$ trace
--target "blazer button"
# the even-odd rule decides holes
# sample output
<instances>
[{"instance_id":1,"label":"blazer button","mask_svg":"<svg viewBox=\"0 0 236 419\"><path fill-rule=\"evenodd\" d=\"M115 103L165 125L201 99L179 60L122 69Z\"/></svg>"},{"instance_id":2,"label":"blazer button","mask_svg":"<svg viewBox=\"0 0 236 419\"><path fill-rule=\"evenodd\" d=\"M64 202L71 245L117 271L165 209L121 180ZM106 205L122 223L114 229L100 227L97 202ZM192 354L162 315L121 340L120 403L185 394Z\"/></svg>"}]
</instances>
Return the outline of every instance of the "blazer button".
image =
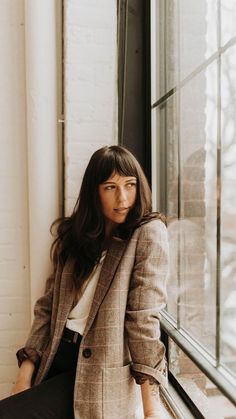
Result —
<instances>
[{"instance_id":1,"label":"blazer button","mask_svg":"<svg viewBox=\"0 0 236 419\"><path fill-rule=\"evenodd\" d=\"M92 353L90 348L85 348L82 353L85 358L87 358L91 357L91 355Z\"/></svg>"}]
</instances>

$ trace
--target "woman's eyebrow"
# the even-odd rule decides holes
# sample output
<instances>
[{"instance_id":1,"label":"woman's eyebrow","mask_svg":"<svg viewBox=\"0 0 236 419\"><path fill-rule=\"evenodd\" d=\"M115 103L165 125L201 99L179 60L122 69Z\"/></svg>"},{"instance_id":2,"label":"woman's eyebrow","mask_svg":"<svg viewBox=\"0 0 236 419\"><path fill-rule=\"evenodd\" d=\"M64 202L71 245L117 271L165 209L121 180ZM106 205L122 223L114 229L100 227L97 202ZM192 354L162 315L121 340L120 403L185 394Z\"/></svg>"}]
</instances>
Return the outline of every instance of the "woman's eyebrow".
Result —
<instances>
[{"instance_id":1,"label":"woman's eyebrow","mask_svg":"<svg viewBox=\"0 0 236 419\"><path fill-rule=\"evenodd\" d=\"M109 181L106 181L102 182L102 184L117 184L115 182Z\"/></svg>"},{"instance_id":2,"label":"woman's eyebrow","mask_svg":"<svg viewBox=\"0 0 236 419\"><path fill-rule=\"evenodd\" d=\"M106 181L102 182L102 184L116 184L116 182L110 181ZM134 176L133 178L129 178L129 179L124 182L127 183L131 181L136 181L137 180Z\"/></svg>"},{"instance_id":3,"label":"woman's eyebrow","mask_svg":"<svg viewBox=\"0 0 236 419\"><path fill-rule=\"evenodd\" d=\"M124 183L126 183L132 181L136 181L138 180L134 177L129 179Z\"/></svg>"}]
</instances>

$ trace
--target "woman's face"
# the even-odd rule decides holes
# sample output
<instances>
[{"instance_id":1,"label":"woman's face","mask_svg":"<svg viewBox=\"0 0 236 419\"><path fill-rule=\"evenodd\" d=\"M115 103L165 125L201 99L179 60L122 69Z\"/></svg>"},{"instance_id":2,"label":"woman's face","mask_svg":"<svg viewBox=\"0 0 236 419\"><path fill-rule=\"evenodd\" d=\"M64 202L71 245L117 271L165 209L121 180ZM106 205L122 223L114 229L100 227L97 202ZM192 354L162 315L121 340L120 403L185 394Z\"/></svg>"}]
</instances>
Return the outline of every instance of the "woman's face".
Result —
<instances>
[{"instance_id":1,"label":"woman's face","mask_svg":"<svg viewBox=\"0 0 236 419\"><path fill-rule=\"evenodd\" d=\"M114 172L107 180L100 184L98 190L101 204L102 212L105 218L106 226L106 235L109 235L114 228L117 224L124 223L129 212L134 205L136 199L137 181L136 177L128 176L122 176Z\"/></svg>"}]
</instances>

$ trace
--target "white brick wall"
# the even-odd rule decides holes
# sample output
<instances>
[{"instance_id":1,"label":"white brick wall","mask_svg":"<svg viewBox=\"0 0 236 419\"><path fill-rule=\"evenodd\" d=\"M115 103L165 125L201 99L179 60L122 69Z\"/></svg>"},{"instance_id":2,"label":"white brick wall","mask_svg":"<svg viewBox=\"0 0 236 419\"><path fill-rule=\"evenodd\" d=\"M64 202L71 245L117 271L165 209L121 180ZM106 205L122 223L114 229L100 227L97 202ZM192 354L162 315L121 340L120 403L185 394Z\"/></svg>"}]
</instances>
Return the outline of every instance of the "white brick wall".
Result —
<instances>
[{"instance_id":1,"label":"white brick wall","mask_svg":"<svg viewBox=\"0 0 236 419\"><path fill-rule=\"evenodd\" d=\"M1 127L0 146L0 259L0 398L8 395L18 368L16 362L15 353L17 349L25 340L30 323L29 288L28 228L27 186L26 155L25 91L24 40L24 0L19 0L0 1L0 54L1 58L0 75L0 123Z\"/></svg>"},{"instance_id":2,"label":"white brick wall","mask_svg":"<svg viewBox=\"0 0 236 419\"><path fill-rule=\"evenodd\" d=\"M65 134L66 182L65 206L67 215L72 211L79 190L82 176L91 154L97 149L108 144L113 144L117 142L117 49L116 41L117 31L117 0L65 0L65 117Z\"/></svg>"}]
</instances>

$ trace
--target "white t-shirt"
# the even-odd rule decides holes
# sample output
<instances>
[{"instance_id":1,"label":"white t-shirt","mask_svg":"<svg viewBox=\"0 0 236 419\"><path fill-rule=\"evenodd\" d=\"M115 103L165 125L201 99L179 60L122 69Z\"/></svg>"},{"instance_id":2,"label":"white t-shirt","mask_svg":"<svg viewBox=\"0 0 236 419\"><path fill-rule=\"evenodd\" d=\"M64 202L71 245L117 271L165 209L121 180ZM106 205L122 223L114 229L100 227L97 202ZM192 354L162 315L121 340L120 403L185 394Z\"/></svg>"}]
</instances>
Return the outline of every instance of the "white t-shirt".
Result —
<instances>
[{"instance_id":1,"label":"white t-shirt","mask_svg":"<svg viewBox=\"0 0 236 419\"><path fill-rule=\"evenodd\" d=\"M95 266L92 272L86 280L82 287L78 292L78 298L77 303L74 308L70 312L66 323L66 327L82 335L84 331L92 303L95 291L101 271L102 265L106 255L106 251L103 251L100 261Z\"/></svg>"}]
</instances>

